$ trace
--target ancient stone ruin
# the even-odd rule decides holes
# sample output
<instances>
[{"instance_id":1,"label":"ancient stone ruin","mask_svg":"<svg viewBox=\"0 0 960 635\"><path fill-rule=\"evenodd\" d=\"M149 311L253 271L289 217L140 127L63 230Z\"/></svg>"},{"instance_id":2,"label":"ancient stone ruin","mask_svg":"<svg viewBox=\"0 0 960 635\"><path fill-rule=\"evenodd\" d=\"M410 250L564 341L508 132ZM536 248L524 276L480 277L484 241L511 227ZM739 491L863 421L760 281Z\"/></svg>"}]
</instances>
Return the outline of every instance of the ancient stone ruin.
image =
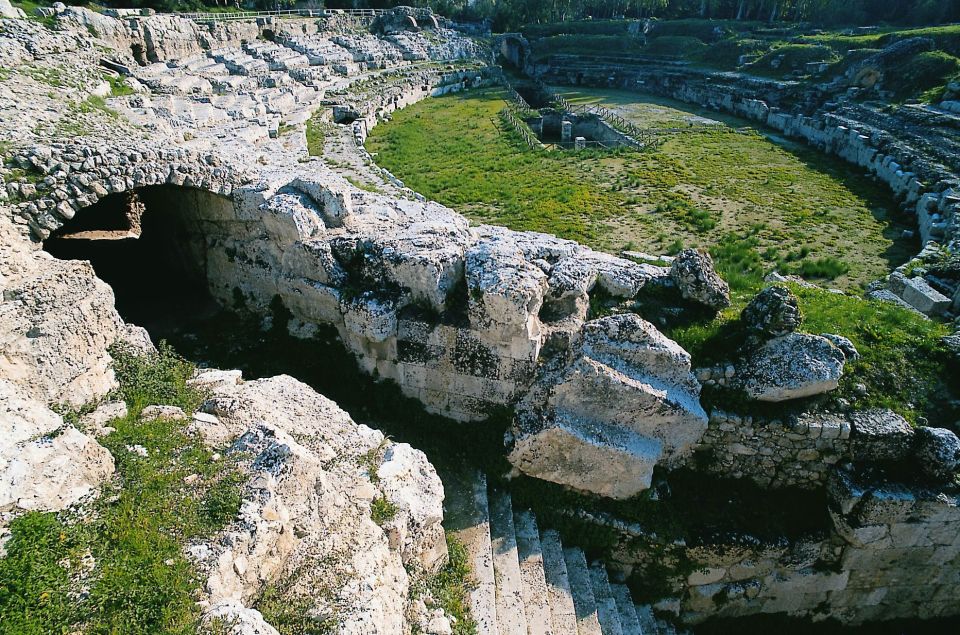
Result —
<instances>
[{"instance_id":1,"label":"ancient stone ruin","mask_svg":"<svg viewBox=\"0 0 960 635\"><path fill-rule=\"evenodd\" d=\"M662 634L714 619L771 614L856 625L899 619L955 618L960 610L960 515L957 484L960 443L951 429L913 425L889 408L835 410L826 399L861 354L844 333L803 333L803 316L789 279L776 280L743 309L741 354L713 367L700 367L650 313L597 309L634 303L711 317L731 305L730 288L709 253L691 248L660 261L607 254L555 236L479 224L410 190L362 147L369 132L396 111L429 97L502 84L497 54L538 79L552 84L599 84L644 90L749 118L872 172L914 212L923 244L956 248L957 155L950 147L933 156L908 133L913 124L850 104L811 110L784 84L675 67L631 66L561 55L534 61L524 38L474 39L425 9L222 20L121 11L106 14L60 5L41 24L5 9L0 25L0 122L4 159L0 204L0 543L17 539L8 527L26 512L82 509L115 479L118 459L106 447L113 421L129 414L116 392L116 345L154 355L149 329L163 305L212 306L251 317L305 347L329 330L362 371L442 421L434 436L496 432L495 460L460 466L454 479L427 453L356 420L304 381L286 374L246 378L239 370L203 368L188 380L205 395L193 412L164 403L138 404L142 420L180 419L208 448L234 456L244 471L239 515L213 534L183 547L199 577L204 629L225 622L233 633L279 633L260 610L268 589L313 615L334 616L337 634L452 633L452 617L417 590L419 577L441 570L448 558L444 528L460 537L472 572L469 605L477 634ZM697 517L697 496L721 479L747 491L759 508L786 492L796 508L744 514L746 525L695 538L656 524L661 509ZM917 266L935 247L869 290L869 295L939 319L960 313L960 288ZM598 114L542 111L533 128L562 141L634 139ZM723 387L743 394L743 413L703 407L705 391ZM861 86L885 63L882 55L851 74ZM759 525L772 517L796 523L779 533ZM606 537L602 549L588 542L591 531ZM319 153L310 139L322 129Z\"/></svg>"}]
</instances>

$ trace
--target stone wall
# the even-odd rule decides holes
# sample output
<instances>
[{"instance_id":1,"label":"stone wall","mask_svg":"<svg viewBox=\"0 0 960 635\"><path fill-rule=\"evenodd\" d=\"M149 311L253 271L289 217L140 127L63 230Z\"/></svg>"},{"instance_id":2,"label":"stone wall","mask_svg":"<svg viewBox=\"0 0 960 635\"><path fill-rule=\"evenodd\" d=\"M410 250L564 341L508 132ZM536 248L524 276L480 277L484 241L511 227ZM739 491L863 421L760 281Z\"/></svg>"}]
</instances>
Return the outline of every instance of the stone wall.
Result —
<instances>
[{"instance_id":1,"label":"stone wall","mask_svg":"<svg viewBox=\"0 0 960 635\"><path fill-rule=\"evenodd\" d=\"M711 617L732 617L776 613L817 620L831 618L850 624L901 618L931 618L955 615L960 593L960 512L956 488L892 485L877 485L876 479L841 470L831 470L828 482L829 524L822 533L778 540L742 536L720 543L710 540L695 545L677 541L666 551L650 551L648 539L639 528L621 527L621 540L611 556L626 571L642 579L658 567L675 565L681 557L689 559L691 571L686 577L668 577L674 595L659 602L659 608L676 611L683 621L693 625Z\"/></svg>"},{"instance_id":2,"label":"stone wall","mask_svg":"<svg viewBox=\"0 0 960 635\"><path fill-rule=\"evenodd\" d=\"M788 417L783 420L764 420L715 410L711 412L708 428L695 450L699 455L695 466L702 471L733 478L749 478L763 488L778 488L795 486L807 488L823 487L831 467L850 455L851 424L845 417L829 414L822 415L812 414Z\"/></svg>"}]
</instances>

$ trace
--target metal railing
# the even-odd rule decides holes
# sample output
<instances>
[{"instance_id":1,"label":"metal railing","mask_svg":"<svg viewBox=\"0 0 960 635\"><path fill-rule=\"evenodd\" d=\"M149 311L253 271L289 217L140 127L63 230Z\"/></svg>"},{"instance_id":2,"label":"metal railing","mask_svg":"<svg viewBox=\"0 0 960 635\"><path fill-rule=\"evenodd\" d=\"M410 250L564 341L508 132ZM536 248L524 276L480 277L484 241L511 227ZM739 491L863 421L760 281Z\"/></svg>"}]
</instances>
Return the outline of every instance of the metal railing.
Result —
<instances>
[{"instance_id":1,"label":"metal railing","mask_svg":"<svg viewBox=\"0 0 960 635\"><path fill-rule=\"evenodd\" d=\"M542 144L540 142L532 132L528 126L513 113L508 105L500 111L500 116L502 120L519 134L528 147L532 148L541 148Z\"/></svg>"},{"instance_id":2,"label":"metal railing","mask_svg":"<svg viewBox=\"0 0 960 635\"><path fill-rule=\"evenodd\" d=\"M337 15L347 15L357 17L375 17L387 11L383 9L291 9L287 10L251 11L223 12L217 12L173 13L179 17L197 22L244 20L266 17L290 18L297 17L329 17Z\"/></svg>"}]
</instances>

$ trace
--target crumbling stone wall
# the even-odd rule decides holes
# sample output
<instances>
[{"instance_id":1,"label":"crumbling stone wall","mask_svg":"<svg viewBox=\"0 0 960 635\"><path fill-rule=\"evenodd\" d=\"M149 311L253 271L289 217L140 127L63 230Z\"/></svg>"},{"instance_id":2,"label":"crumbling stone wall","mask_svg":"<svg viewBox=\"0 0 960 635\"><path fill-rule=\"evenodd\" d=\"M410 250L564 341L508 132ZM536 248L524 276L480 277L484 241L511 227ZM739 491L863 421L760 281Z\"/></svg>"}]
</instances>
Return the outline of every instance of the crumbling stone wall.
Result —
<instances>
[{"instance_id":1,"label":"crumbling stone wall","mask_svg":"<svg viewBox=\"0 0 960 635\"><path fill-rule=\"evenodd\" d=\"M881 484L872 477L834 468L827 479L830 519L825 531L797 538L764 539L743 535L721 542L710 540L696 544L676 543L665 551L650 550L642 528L620 526L621 537L611 556L625 572L644 578L665 565L670 570L684 558L689 574L667 578L674 594L658 603L660 608L677 611L683 621L693 625L711 617L734 617L770 613L816 619L832 618L848 624L903 618L925 619L955 615L960 593L956 580L960 572L960 511L957 487Z\"/></svg>"},{"instance_id":2,"label":"crumbling stone wall","mask_svg":"<svg viewBox=\"0 0 960 635\"><path fill-rule=\"evenodd\" d=\"M697 454L696 467L702 471L734 478L748 478L762 487L779 488L794 486L808 488L823 487L832 467L850 454L851 423L845 417L829 414L821 415L813 414L768 420L714 410L710 415L708 428L696 448Z\"/></svg>"}]
</instances>

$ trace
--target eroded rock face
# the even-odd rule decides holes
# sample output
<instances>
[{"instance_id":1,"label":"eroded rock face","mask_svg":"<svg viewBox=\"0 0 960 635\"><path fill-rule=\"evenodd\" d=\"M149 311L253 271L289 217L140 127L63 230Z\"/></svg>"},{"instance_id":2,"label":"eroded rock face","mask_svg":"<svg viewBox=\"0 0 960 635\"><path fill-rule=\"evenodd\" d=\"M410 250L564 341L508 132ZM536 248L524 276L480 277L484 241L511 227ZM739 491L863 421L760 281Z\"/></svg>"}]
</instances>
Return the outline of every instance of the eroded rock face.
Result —
<instances>
[{"instance_id":1,"label":"eroded rock face","mask_svg":"<svg viewBox=\"0 0 960 635\"><path fill-rule=\"evenodd\" d=\"M730 305L729 286L716 272L712 258L705 250L687 249L676 255L671 267L671 275L681 292L684 298L696 301L714 310L721 310Z\"/></svg>"},{"instance_id":2,"label":"eroded rock face","mask_svg":"<svg viewBox=\"0 0 960 635\"><path fill-rule=\"evenodd\" d=\"M64 423L61 417L39 402L23 396L18 386L0 379L0 512L33 510L46 511L60 511L97 492L100 485L114 473L113 457L91 437Z\"/></svg>"},{"instance_id":3,"label":"eroded rock face","mask_svg":"<svg viewBox=\"0 0 960 635\"><path fill-rule=\"evenodd\" d=\"M567 357L556 361L540 374L529 395L520 404L513 432L513 445L509 458L517 469L530 475L613 498L627 498L649 487L653 467L685 455L706 429L707 417L699 402L700 385L690 372L690 355L650 324L635 315L619 315L587 322Z\"/></svg>"},{"instance_id":4,"label":"eroded rock face","mask_svg":"<svg viewBox=\"0 0 960 635\"><path fill-rule=\"evenodd\" d=\"M846 360L843 352L822 336L794 333L770 340L750 355L742 364L737 376L741 386L748 396L759 401L778 402L821 394L837 388Z\"/></svg>"},{"instance_id":5,"label":"eroded rock face","mask_svg":"<svg viewBox=\"0 0 960 635\"><path fill-rule=\"evenodd\" d=\"M0 275L4 279L0 304L0 377L18 385L23 394L45 403L65 402L77 406L97 399L114 387L115 381L106 349L116 340L121 330L122 322L115 309L112 289L96 277L89 262L56 260L44 252L33 249L3 230L8 218L0 218Z\"/></svg>"},{"instance_id":6,"label":"eroded rock face","mask_svg":"<svg viewBox=\"0 0 960 635\"><path fill-rule=\"evenodd\" d=\"M436 473L420 452L405 445L388 444L381 433L354 423L345 412L301 382L285 375L251 382L217 381L204 408L212 417L195 417L193 426L214 445L235 437L230 451L248 454L251 474L239 518L209 545L194 548L195 557L208 576L206 591L212 606L249 606L267 584L281 583L292 601L307 602L314 614L335 620L339 634L403 634L409 582L404 563L435 568L446 557L444 535L441 527L443 490ZM383 528L371 520L371 504L383 496L399 510ZM381 461L378 451L387 444L378 471L380 483L371 482L370 461Z\"/></svg>"}]
</instances>

